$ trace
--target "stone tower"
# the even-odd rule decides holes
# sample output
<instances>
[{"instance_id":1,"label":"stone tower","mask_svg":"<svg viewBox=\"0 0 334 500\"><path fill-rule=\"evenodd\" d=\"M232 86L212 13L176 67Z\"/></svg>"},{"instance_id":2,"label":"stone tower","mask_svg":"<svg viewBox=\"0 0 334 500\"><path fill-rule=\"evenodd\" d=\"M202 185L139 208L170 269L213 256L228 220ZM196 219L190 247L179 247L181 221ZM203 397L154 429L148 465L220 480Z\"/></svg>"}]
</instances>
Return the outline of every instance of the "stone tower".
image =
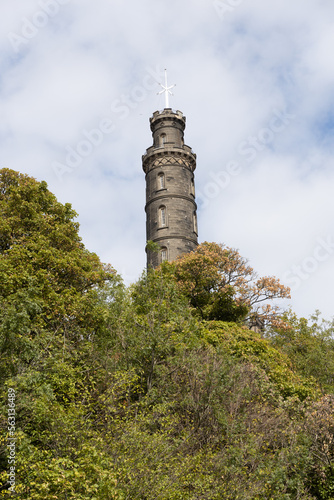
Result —
<instances>
[{"instance_id":1,"label":"stone tower","mask_svg":"<svg viewBox=\"0 0 334 500\"><path fill-rule=\"evenodd\" d=\"M146 227L147 241L151 240L160 246L160 252L147 251L147 267L156 267L164 260L173 261L179 256L194 250L198 243L197 234L197 219L195 198L194 173L196 166L196 156L190 147L184 144L184 132L186 119L180 111L174 111L167 107L162 111L156 111L150 119L150 125L153 137L153 146L149 147L142 159L143 163L143 169L146 175Z\"/></svg>"}]
</instances>

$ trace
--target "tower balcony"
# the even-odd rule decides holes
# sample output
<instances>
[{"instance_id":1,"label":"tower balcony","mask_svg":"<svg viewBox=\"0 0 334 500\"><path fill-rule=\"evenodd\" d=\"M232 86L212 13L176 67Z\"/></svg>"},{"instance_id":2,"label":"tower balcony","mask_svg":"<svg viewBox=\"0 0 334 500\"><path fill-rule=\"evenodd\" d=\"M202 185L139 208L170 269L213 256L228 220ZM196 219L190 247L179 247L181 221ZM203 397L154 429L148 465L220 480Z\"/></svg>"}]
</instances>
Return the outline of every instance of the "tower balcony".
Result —
<instances>
[{"instance_id":1,"label":"tower balcony","mask_svg":"<svg viewBox=\"0 0 334 500\"><path fill-rule=\"evenodd\" d=\"M168 157L183 158L189 166L189 167L193 172L196 167L196 155L190 147L184 144L182 147L165 144L161 146L151 146L146 150L146 154L142 156L143 169L146 174L148 167L153 159L161 157Z\"/></svg>"}]
</instances>

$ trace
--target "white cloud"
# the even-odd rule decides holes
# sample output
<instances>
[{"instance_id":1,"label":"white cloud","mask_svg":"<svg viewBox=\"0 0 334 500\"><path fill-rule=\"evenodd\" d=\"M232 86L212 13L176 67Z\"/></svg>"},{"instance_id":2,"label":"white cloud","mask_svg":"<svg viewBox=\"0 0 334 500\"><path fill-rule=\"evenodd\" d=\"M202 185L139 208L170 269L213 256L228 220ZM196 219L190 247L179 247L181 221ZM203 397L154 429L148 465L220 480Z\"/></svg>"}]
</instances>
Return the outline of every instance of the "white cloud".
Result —
<instances>
[{"instance_id":1,"label":"white cloud","mask_svg":"<svg viewBox=\"0 0 334 500\"><path fill-rule=\"evenodd\" d=\"M329 0L266 2L262 0L242 0L221 19L211 1L129 1L47 0L60 8L15 52L9 33L21 36L25 23L38 20L37 13L46 6L46 0L14 0L10 6L0 6L0 38L1 60L0 101L3 112L0 126L1 164L46 181L61 202L71 202L79 214L82 236L87 247L112 264L131 282L140 274L145 262L145 184L140 157L151 144L149 118L155 110L163 108L163 100L147 75L168 68L170 81L177 84L171 103L174 109L181 109L187 117L186 141L198 155L196 181L198 193L203 193L232 160L241 164L241 171L199 210L199 240L220 241L237 248L261 274L275 274L281 277L312 255L318 240L332 234L333 150L334 100L332 94L333 66L329 48L333 45L334 8ZM291 304L299 314L308 315L317 307L328 317L333 316L330 283L334 277L334 258L328 257L295 290ZM115 125L78 165L58 180L53 168L54 162L64 162L69 148L76 149L87 131L96 130L106 118ZM295 118L250 160L239 148L268 129L276 111L293 114Z\"/></svg>"}]
</instances>

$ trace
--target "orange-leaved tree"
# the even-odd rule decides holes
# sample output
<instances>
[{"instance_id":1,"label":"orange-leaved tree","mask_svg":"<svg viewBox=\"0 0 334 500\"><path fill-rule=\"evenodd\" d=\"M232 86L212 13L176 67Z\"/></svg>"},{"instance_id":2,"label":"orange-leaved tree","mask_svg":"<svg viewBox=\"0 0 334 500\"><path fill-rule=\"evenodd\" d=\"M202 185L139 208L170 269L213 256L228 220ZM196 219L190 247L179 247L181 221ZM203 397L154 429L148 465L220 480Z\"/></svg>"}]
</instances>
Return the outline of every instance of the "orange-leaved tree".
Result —
<instances>
[{"instance_id":1,"label":"orange-leaved tree","mask_svg":"<svg viewBox=\"0 0 334 500\"><path fill-rule=\"evenodd\" d=\"M279 279L272 277L265 277L259 278L252 268L248 265L248 261L242 257L236 249L230 248L222 244L204 242L193 251L180 257L175 262L165 265L173 267L173 272L181 290L190 300L192 306L196 308L204 319L243 322L256 322L262 325L269 324L282 327L285 323L280 319L278 306L268 303L277 298L290 298L290 289L280 283Z\"/></svg>"}]
</instances>

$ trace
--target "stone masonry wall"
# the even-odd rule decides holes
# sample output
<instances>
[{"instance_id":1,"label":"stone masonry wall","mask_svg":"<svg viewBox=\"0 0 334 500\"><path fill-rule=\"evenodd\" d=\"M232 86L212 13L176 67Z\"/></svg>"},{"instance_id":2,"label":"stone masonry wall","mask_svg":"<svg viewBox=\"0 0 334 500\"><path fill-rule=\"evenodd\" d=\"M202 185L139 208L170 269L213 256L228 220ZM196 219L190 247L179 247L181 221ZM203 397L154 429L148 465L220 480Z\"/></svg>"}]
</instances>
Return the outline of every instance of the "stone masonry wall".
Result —
<instances>
[{"instance_id":1,"label":"stone masonry wall","mask_svg":"<svg viewBox=\"0 0 334 500\"><path fill-rule=\"evenodd\" d=\"M146 229L147 239L158 243L162 250L157 253L147 251L147 261L148 267L155 267L160 264L162 259L166 258L170 261L174 260L179 256L196 248L197 244L197 232L196 209L194 186L194 176L193 172L196 166L196 157L188 146L183 145L183 132L185 119L181 113L177 114L169 110L165 110L160 114L156 112L151 120L151 126L154 143L143 157L143 168L146 174ZM164 143L160 139L162 134L164 138ZM164 120L164 111L168 118ZM163 210L165 215L160 215Z\"/></svg>"}]
</instances>

